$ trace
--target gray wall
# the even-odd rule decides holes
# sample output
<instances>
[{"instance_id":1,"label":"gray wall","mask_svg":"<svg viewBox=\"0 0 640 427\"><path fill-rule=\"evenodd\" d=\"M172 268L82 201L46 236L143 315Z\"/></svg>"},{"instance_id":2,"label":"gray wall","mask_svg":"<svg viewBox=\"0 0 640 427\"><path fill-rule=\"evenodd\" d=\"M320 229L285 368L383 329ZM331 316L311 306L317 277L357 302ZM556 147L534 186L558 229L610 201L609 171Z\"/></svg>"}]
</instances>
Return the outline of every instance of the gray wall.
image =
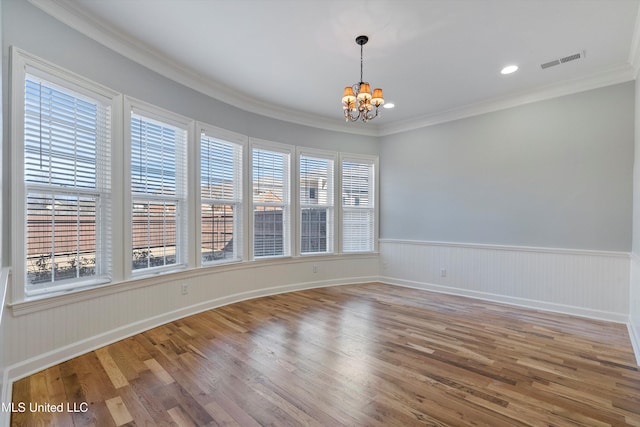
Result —
<instances>
[{"instance_id":1,"label":"gray wall","mask_svg":"<svg viewBox=\"0 0 640 427\"><path fill-rule=\"evenodd\" d=\"M13 45L53 63L115 90L191 118L250 136L294 145L361 154L378 154L377 138L330 131L284 122L247 112L224 103L168 79L120 55L54 19L25 0L1 0L2 20L3 83L4 93L7 93L9 54L9 46ZM4 211L4 236L9 236L10 164L8 126L4 126L4 136L3 191L5 196ZM9 239L3 239L3 262L8 265L10 252ZM3 97L4 117L7 124L8 97Z\"/></svg>"},{"instance_id":2,"label":"gray wall","mask_svg":"<svg viewBox=\"0 0 640 427\"><path fill-rule=\"evenodd\" d=\"M634 81L482 115L382 138L380 145L381 195L381 238L598 250L631 251L632 178L634 147Z\"/></svg>"}]
</instances>

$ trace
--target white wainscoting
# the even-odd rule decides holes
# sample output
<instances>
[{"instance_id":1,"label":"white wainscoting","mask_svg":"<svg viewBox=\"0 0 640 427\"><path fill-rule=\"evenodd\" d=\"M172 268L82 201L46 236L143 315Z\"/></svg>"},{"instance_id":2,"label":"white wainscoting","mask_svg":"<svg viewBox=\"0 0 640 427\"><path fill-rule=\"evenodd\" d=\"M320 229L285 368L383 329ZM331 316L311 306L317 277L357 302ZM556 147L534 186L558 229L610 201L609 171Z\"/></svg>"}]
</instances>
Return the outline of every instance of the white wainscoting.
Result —
<instances>
[{"instance_id":1,"label":"white wainscoting","mask_svg":"<svg viewBox=\"0 0 640 427\"><path fill-rule=\"evenodd\" d=\"M631 267L629 307L629 320L628 327L631 341L636 357L637 363L640 367L640 255L632 253L631 258Z\"/></svg>"},{"instance_id":2,"label":"white wainscoting","mask_svg":"<svg viewBox=\"0 0 640 427\"><path fill-rule=\"evenodd\" d=\"M13 381L68 359L164 323L218 306L266 295L318 287L374 281L447 293L625 323L630 319L629 309L631 258L628 253L395 240L380 240L380 254L296 258L237 264L192 270L129 282L54 298L41 304L28 304L5 310L2 319L3 344L0 357L4 367L2 402L10 402ZM640 325L628 323L637 356ZM181 284L188 284L189 294L181 295ZM635 268L640 272L640 260L634 259ZM441 269L446 269L446 277L441 277Z\"/></svg>"},{"instance_id":3,"label":"white wainscoting","mask_svg":"<svg viewBox=\"0 0 640 427\"><path fill-rule=\"evenodd\" d=\"M291 259L244 263L185 271L112 286L101 289L84 291L90 297L84 298L82 292L62 297L66 299L64 304L55 301L35 307L9 309L4 317L4 342L5 380L9 384L18 379L76 356L167 322L222 305L262 296L297 290L327 286L378 281L378 254L360 255L304 257ZM182 284L188 285L188 295L181 295Z\"/></svg>"},{"instance_id":4,"label":"white wainscoting","mask_svg":"<svg viewBox=\"0 0 640 427\"><path fill-rule=\"evenodd\" d=\"M3 267L0 271L0 403L7 403L4 396L7 396L9 387L12 383L7 378L5 364L4 350L6 347L5 335L6 325L5 319L6 315L5 306L6 302L7 292L11 284L11 271L9 267ZM0 416L0 426L3 425L3 418Z\"/></svg>"},{"instance_id":5,"label":"white wainscoting","mask_svg":"<svg viewBox=\"0 0 640 427\"><path fill-rule=\"evenodd\" d=\"M596 251L432 242L382 239L380 243L380 272L381 282L471 297L623 323L627 323L629 319L629 304L630 254L623 252Z\"/></svg>"}]
</instances>

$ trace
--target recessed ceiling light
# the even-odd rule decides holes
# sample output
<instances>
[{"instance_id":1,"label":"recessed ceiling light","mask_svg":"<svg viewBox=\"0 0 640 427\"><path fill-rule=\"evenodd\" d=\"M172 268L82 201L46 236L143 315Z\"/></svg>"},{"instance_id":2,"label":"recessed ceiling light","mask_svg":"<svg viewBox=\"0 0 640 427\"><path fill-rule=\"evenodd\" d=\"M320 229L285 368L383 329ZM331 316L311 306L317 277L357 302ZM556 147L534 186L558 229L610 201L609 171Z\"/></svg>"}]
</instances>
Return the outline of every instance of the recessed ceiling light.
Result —
<instances>
[{"instance_id":1,"label":"recessed ceiling light","mask_svg":"<svg viewBox=\"0 0 640 427\"><path fill-rule=\"evenodd\" d=\"M386 109L390 109L395 107L395 104L393 103L386 103L382 106Z\"/></svg>"},{"instance_id":2,"label":"recessed ceiling light","mask_svg":"<svg viewBox=\"0 0 640 427\"><path fill-rule=\"evenodd\" d=\"M507 75L505 74L510 74L518 70L518 66L516 65L508 65L501 70L501 74Z\"/></svg>"}]
</instances>

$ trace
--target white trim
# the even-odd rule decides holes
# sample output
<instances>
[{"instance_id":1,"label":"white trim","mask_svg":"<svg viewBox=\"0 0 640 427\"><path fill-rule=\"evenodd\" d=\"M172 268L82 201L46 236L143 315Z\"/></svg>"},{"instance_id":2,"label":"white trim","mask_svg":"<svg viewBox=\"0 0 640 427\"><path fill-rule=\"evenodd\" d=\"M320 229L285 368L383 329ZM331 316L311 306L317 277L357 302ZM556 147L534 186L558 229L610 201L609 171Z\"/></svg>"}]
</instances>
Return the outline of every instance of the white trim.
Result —
<instances>
[{"instance_id":1,"label":"white trim","mask_svg":"<svg viewBox=\"0 0 640 427\"><path fill-rule=\"evenodd\" d=\"M185 203L186 211L186 238L184 243L186 244L187 268L193 268L199 266L200 253L199 249L200 239L200 223L199 219L200 209L200 192L199 177L200 157L199 153L200 141L199 133L197 131L197 122L192 120L185 147L186 163L185 183L186 199Z\"/></svg>"},{"instance_id":2,"label":"white trim","mask_svg":"<svg viewBox=\"0 0 640 427\"><path fill-rule=\"evenodd\" d=\"M7 305L8 284L10 283L12 275L11 268L9 267L2 267L0 271L0 323L4 314L4 309Z\"/></svg>"},{"instance_id":3,"label":"white trim","mask_svg":"<svg viewBox=\"0 0 640 427\"><path fill-rule=\"evenodd\" d=\"M11 258L14 275L19 272L13 283L11 296L12 302L24 300L26 279L26 262L25 258L26 250L25 240L26 232L26 224L23 218L26 209L24 175L24 116L25 112L24 91L24 84L26 73L26 67L30 57L23 54L20 50L11 45L10 50L10 62L9 91L10 97L9 120L9 143L11 147L11 223Z\"/></svg>"},{"instance_id":4,"label":"white trim","mask_svg":"<svg viewBox=\"0 0 640 427\"><path fill-rule=\"evenodd\" d=\"M110 88L69 70L63 68L51 62L31 54L13 45L11 45L10 50L12 65L12 78L14 73L19 71L23 78L24 73L32 74L50 81L53 80L52 83L58 84L92 98L101 97L103 102L108 102L117 97L121 94L115 91Z\"/></svg>"},{"instance_id":5,"label":"white trim","mask_svg":"<svg viewBox=\"0 0 640 427\"><path fill-rule=\"evenodd\" d=\"M572 315L580 317L609 321L617 323L627 324L628 320L628 316L619 313L588 309L580 307L547 302L516 297L507 296L452 287L423 282L413 281L381 276L379 279L381 283L423 290L445 294L469 297L475 299L512 305L520 307Z\"/></svg>"},{"instance_id":6,"label":"white trim","mask_svg":"<svg viewBox=\"0 0 640 427\"><path fill-rule=\"evenodd\" d=\"M190 118L135 98L125 95L124 98L125 101L124 106L125 115L130 116L131 113L144 116L149 119L156 121L160 124L168 124L183 129L191 133L194 120Z\"/></svg>"},{"instance_id":7,"label":"white trim","mask_svg":"<svg viewBox=\"0 0 640 427\"><path fill-rule=\"evenodd\" d=\"M437 112L431 115L387 124L369 124L361 126L357 123L345 123L341 116L331 117L320 117L310 114L269 104L233 90L212 79L205 79L189 68L185 67L118 31L105 23L87 15L71 0L29 0L32 4L51 16L92 39L129 59L146 67L170 79L223 102L248 112L283 121L328 130L368 136L384 136L495 111L633 80L640 61L639 56L634 53L632 65L626 64L586 76L560 82L501 98L497 98L447 111ZM636 46L635 33L632 48Z\"/></svg>"},{"instance_id":8,"label":"white trim","mask_svg":"<svg viewBox=\"0 0 640 427\"><path fill-rule=\"evenodd\" d=\"M640 307L634 307L633 305L638 298L635 298L634 287L638 286L638 280L640 280L638 268L640 265L640 254L636 252L631 252L630 257L631 257L630 270L630 293L629 300L630 304L629 309L629 317L628 328L630 340L635 354L638 366L640 366Z\"/></svg>"},{"instance_id":9,"label":"white trim","mask_svg":"<svg viewBox=\"0 0 640 427\"><path fill-rule=\"evenodd\" d=\"M540 253L560 254L571 255L596 256L613 257L630 259L631 254L627 252L611 251L605 251L578 249L554 248L504 245L452 242L392 239L379 239L380 243L404 244L424 246L435 246L452 247L478 249L525 252Z\"/></svg>"},{"instance_id":10,"label":"white trim","mask_svg":"<svg viewBox=\"0 0 640 427\"><path fill-rule=\"evenodd\" d=\"M249 137L245 135L202 122L196 120L196 134L204 133L209 136L215 138L234 143L241 145L245 148L248 146Z\"/></svg>"},{"instance_id":11,"label":"white trim","mask_svg":"<svg viewBox=\"0 0 640 427\"><path fill-rule=\"evenodd\" d=\"M252 137L248 137L249 144L249 148L251 149L255 148L278 152L290 155L293 155L295 152L295 145L287 144L268 140Z\"/></svg>"}]
</instances>

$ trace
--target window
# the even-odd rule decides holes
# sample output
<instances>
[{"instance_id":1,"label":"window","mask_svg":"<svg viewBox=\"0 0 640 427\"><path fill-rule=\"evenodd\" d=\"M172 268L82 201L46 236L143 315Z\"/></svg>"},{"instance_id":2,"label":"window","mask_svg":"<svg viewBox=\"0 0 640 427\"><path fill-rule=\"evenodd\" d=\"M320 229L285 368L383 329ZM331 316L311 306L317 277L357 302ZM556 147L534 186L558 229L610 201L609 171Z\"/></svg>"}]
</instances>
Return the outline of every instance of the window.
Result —
<instances>
[{"instance_id":1,"label":"window","mask_svg":"<svg viewBox=\"0 0 640 427\"><path fill-rule=\"evenodd\" d=\"M16 198L22 198L13 214L24 219L23 228L17 227L14 236L20 236L14 253L24 253L22 260L15 260L16 269L23 269L25 276L24 296L39 295L76 287L111 281L111 162L112 126L111 119L115 95L94 84L46 64L19 51L13 49L15 97L13 111L24 111L23 120L13 132L17 148L14 158L23 176L23 191L14 187Z\"/></svg>"},{"instance_id":2,"label":"window","mask_svg":"<svg viewBox=\"0 0 640 427\"><path fill-rule=\"evenodd\" d=\"M342 164L342 252L369 252L374 251L375 241L374 169L374 160L369 161L345 159Z\"/></svg>"},{"instance_id":3,"label":"window","mask_svg":"<svg viewBox=\"0 0 640 427\"><path fill-rule=\"evenodd\" d=\"M333 158L324 158L302 154L299 159L300 232L300 254L319 253L333 253L333 176L334 162Z\"/></svg>"},{"instance_id":4,"label":"window","mask_svg":"<svg viewBox=\"0 0 640 427\"><path fill-rule=\"evenodd\" d=\"M226 138L217 138L215 134L225 133L216 130L202 129L200 137L200 192L201 196L200 231L201 237L200 245L202 264L233 260L238 260L242 258L242 195L242 169L243 147L241 143L227 141ZM232 139L242 140L240 135Z\"/></svg>"},{"instance_id":5,"label":"window","mask_svg":"<svg viewBox=\"0 0 640 427\"><path fill-rule=\"evenodd\" d=\"M196 128L192 120L126 97L120 94L11 47L11 161L16 180L12 182L11 218L12 224L13 300L19 303L31 298L182 268L248 259L342 252L370 252L376 250L376 157L362 155L343 157L335 152L304 148L255 139L203 124L197 141L192 134ZM292 154L297 153L297 162L291 165Z\"/></svg>"},{"instance_id":6,"label":"window","mask_svg":"<svg viewBox=\"0 0 640 427\"><path fill-rule=\"evenodd\" d=\"M186 264L186 228L186 194L186 148L188 137L188 124L180 121L178 117L166 112L158 112L150 106L142 108L132 106L130 120L131 194L131 241L132 271L139 271L163 268L173 268Z\"/></svg>"},{"instance_id":7,"label":"window","mask_svg":"<svg viewBox=\"0 0 640 427\"><path fill-rule=\"evenodd\" d=\"M253 210L253 254L255 258L263 257L286 256L290 255L290 189L289 174L290 152L287 148L279 149L264 148L254 146L252 150L252 188Z\"/></svg>"}]
</instances>

